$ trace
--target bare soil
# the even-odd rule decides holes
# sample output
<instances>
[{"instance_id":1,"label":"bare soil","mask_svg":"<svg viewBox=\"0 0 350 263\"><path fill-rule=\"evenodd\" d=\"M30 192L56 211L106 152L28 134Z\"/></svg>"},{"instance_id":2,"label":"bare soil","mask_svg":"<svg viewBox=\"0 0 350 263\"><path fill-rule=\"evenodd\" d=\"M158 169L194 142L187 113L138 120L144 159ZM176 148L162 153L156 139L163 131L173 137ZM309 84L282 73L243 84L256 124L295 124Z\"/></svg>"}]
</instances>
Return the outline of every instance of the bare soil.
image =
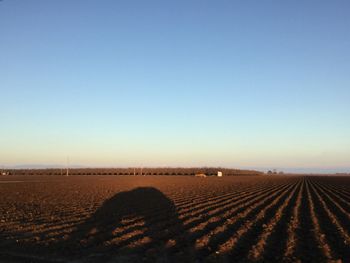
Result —
<instances>
[{"instance_id":1,"label":"bare soil","mask_svg":"<svg viewBox=\"0 0 350 263\"><path fill-rule=\"evenodd\" d=\"M0 176L0 262L184 262L350 262L350 177L292 176L242 176L197 178L189 176L72 176L68 177L39 175L41 176Z\"/></svg>"}]
</instances>

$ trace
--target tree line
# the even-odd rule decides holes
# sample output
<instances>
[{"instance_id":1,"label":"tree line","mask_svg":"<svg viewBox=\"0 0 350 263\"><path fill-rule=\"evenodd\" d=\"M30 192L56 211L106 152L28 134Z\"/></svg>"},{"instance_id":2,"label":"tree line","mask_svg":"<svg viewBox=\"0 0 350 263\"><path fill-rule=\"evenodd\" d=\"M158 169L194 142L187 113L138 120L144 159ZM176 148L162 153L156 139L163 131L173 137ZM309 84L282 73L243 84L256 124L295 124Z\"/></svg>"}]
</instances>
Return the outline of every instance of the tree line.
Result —
<instances>
[{"instance_id":1,"label":"tree line","mask_svg":"<svg viewBox=\"0 0 350 263\"><path fill-rule=\"evenodd\" d=\"M228 168L212 167L204 167L184 168L180 167L176 168L168 167L163 168L158 167L154 168L149 168L131 167L129 168L69 168L69 175L117 175L124 176L143 175L147 176L154 175L177 176L189 176L201 173L207 174L205 175L209 176L213 176L217 175L218 170L222 172L224 176L259 175L263 175L263 172L252 170L232 169ZM49 169L22 169L10 170L10 174L17 175L66 175L66 168L51 168Z\"/></svg>"}]
</instances>

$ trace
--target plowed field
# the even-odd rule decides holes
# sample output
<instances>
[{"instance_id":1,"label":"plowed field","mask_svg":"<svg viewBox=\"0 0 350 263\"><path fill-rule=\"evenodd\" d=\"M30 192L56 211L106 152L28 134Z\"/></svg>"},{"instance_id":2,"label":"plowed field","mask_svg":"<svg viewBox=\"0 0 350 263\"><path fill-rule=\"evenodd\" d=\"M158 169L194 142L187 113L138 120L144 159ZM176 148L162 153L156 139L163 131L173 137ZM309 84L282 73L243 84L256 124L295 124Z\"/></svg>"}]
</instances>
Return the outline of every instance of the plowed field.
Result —
<instances>
[{"instance_id":1,"label":"plowed field","mask_svg":"<svg viewBox=\"0 0 350 263\"><path fill-rule=\"evenodd\" d=\"M319 262L350 262L350 177L308 177L298 176L214 177L200 178L181 176L75 176L68 177L49 176L1 176L0 181L0 262L217 262Z\"/></svg>"}]
</instances>

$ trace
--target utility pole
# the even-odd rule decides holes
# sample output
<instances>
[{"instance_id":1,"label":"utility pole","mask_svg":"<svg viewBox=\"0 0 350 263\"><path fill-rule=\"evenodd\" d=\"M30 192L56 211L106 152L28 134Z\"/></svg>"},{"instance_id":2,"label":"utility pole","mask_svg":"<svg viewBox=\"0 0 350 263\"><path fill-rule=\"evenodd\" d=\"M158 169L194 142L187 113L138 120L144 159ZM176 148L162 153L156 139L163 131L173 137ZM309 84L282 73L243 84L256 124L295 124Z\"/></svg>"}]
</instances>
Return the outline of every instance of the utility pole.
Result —
<instances>
[{"instance_id":1,"label":"utility pole","mask_svg":"<svg viewBox=\"0 0 350 263\"><path fill-rule=\"evenodd\" d=\"M141 167L140 171L141 170L140 174L142 177L143 173L143 167Z\"/></svg>"},{"instance_id":2,"label":"utility pole","mask_svg":"<svg viewBox=\"0 0 350 263\"><path fill-rule=\"evenodd\" d=\"M66 172L66 176L69 176L69 157L67 157L67 161Z\"/></svg>"},{"instance_id":3,"label":"utility pole","mask_svg":"<svg viewBox=\"0 0 350 263\"><path fill-rule=\"evenodd\" d=\"M133 173L135 177L136 173L135 168L133 169L134 171Z\"/></svg>"}]
</instances>

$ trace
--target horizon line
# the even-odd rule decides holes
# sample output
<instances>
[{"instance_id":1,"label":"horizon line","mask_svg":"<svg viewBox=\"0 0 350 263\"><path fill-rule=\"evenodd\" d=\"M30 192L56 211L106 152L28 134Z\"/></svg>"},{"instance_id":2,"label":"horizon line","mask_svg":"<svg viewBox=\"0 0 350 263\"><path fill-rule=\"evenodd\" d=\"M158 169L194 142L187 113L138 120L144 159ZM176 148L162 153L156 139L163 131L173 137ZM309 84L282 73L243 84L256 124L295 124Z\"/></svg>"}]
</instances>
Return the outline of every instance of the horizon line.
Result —
<instances>
[{"instance_id":1,"label":"horizon line","mask_svg":"<svg viewBox=\"0 0 350 263\"><path fill-rule=\"evenodd\" d=\"M161 165L155 166L149 165L127 166L119 165L121 166L113 165L88 165L72 164L68 165L58 164L34 164L22 164L4 165L0 165L1 169L11 169L15 170L24 169L60 169L64 168L79 169L112 169L143 168L185 168L189 169L194 168L213 168L245 170L250 170L264 172L276 170L278 172L290 173L297 174L335 174L339 173L344 174L350 174L350 167L270 167L238 166L234 167L230 166L205 166L207 165L199 166L183 166Z\"/></svg>"}]
</instances>

